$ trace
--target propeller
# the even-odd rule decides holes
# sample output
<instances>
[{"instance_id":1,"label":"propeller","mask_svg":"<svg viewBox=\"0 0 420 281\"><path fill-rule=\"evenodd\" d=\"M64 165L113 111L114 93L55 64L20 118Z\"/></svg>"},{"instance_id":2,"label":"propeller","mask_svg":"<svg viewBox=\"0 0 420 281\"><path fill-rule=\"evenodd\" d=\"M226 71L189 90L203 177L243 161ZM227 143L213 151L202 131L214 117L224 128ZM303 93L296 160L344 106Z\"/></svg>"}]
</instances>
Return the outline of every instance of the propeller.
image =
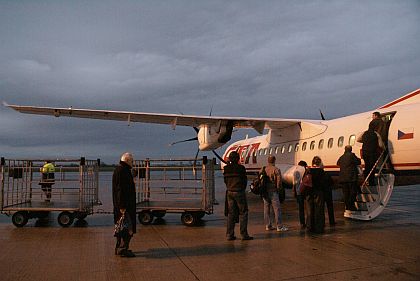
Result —
<instances>
[{"instance_id":1,"label":"propeller","mask_svg":"<svg viewBox=\"0 0 420 281\"><path fill-rule=\"evenodd\" d=\"M326 120L320 108L319 110L322 120Z\"/></svg>"}]
</instances>

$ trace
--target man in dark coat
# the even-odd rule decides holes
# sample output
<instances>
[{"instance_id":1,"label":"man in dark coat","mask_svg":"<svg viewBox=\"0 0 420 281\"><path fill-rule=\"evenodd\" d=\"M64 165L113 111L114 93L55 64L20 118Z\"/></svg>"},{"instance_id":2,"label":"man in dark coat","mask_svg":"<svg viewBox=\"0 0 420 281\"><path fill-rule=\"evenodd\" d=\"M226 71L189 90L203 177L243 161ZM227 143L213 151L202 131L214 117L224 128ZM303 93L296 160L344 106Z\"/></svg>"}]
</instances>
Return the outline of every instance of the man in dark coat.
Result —
<instances>
[{"instance_id":1,"label":"man in dark coat","mask_svg":"<svg viewBox=\"0 0 420 281\"><path fill-rule=\"evenodd\" d=\"M114 214L114 223L116 223L125 212L131 221L131 229L128 230L128 234L122 236L118 235L117 238L115 250L115 254L126 257L135 257L134 253L129 248L129 244L133 234L136 233L136 200L135 185L131 171L133 163L133 158L132 154L127 152L122 155L120 163L115 169L113 174L112 183Z\"/></svg>"},{"instance_id":2,"label":"man in dark coat","mask_svg":"<svg viewBox=\"0 0 420 281\"><path fill-rule=\"evenodd\" d=\"M346 145L344 154L338 159L337 164L340 168L339 176L338 181L341 186L343 190L344 199L345 205L346 210L356 210L354 203L355 202L358 190L357 184L358 182L358 173L357 166L361 164L361 160L352 152L352 146Z\"/></svg>"},{"instance_id":3,"label":"man in dark coat","mask_svg":"<svg viewBox=\"0 0 420 281\"><path fill-rule=\"evenodd\" d=\"M227 240L231 241L236 239L234 232L236 219L239 213L240 233L242 237L242 240L251 240L254 238L249 235L247 230L248 216L248 208L246 195L245 191L247 186L247 179L245 167L239 163L239 155L236 151L230 152L229 158L230 162L224 167L224 180L227 190L228 213L227 232Z\"/></svg>"},{"instance_id":4,"label":"man in dark coat","mask_svg":"<svg viewBox=\"0 0 420 281\"><path fill-rule=\"evenodd\" d=\"M370 122L368 130L364 132L360 139L357 141L363 143L362 148L362 158L365 162L364 173L365 180L367 179L370 186L375 186L375 171L372 170L379 156L379 142L377 133L374 131L376 124L371 122ZM369 172L370 175L368 179Z\"/></svg>"}]
</instances>

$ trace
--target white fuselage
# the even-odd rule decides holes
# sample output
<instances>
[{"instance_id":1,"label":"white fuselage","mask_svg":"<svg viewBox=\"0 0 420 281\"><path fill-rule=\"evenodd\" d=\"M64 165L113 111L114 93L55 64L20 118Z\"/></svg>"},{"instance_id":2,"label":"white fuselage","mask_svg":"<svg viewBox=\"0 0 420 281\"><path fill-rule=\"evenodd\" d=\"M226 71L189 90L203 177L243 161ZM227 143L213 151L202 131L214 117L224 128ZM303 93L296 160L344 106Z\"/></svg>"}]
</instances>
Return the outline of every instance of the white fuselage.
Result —
<instances>
[{"instance_id":1,"label":"white fuselage","mask_svg":"<svg viewBox=\"0 0 420 281\"><path fill-rule=\"evenodd\" d=\"M286 182L300 160L304 160L310 165L314 156L321 157L326 171L336 174L339 169L336 163L338 159L344 152L344 146L349 144L353 146L353 151L359 158L362 145L355 140L360 134L367 130L373 111L326 121L318 121L321 125L315 130L310 126L294 126L279 130L269 130L268 134L238 141L229 146L224 153L224 160L232 150L238 151L241 157L241 162L246 168L248 174L255 174L267 163L268 155L273 155L277 158L276 165L281 169ZM379 110L384 117L390 119L387 143L391 161L395 169L396 185L420 184L420 138L418 134L420 130L420 103L383 108Z\"/></svg>"}]
</instances>

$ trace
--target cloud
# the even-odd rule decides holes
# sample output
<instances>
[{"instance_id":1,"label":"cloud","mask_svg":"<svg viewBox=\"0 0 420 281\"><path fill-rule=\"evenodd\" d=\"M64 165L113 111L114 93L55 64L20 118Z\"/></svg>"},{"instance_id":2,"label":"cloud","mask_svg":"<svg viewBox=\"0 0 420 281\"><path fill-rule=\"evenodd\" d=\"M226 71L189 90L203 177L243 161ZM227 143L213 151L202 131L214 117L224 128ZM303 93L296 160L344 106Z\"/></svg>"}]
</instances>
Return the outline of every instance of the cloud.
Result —
<instances>
[{"instance_id":1,"label":"cloud","mask_svg":"<svg viewBox=\"0 0 420 281\"><path fill-rule=\"evenodd\" d=\"M266 1L259 3L252 1L217 1L205 2L187 1L167 2L145 1L82 1L38 3L2 1L0 5L0 36L4 39L0 47L0 99L10 103L73 107L207 115L213 107L213 115L306 118L319 119L319 108L330 118L366 111L379 106L419 87L420 5L415 1L362 1L340 2L312 1ZM176 132L165 126L139 125L128 127L123 123L20 115L5 108L0 108L0 127L3 133L0 138L0 151L10 151L14 153L51 153L44 144L47 137L54 151L66 154L74 154L78 151L109 157L127 149L151 155L195 154L195 146L187 144L175 148L167 148L168 142L191 137L189 128L177 128Z\"/></svg>"}]
</instances>

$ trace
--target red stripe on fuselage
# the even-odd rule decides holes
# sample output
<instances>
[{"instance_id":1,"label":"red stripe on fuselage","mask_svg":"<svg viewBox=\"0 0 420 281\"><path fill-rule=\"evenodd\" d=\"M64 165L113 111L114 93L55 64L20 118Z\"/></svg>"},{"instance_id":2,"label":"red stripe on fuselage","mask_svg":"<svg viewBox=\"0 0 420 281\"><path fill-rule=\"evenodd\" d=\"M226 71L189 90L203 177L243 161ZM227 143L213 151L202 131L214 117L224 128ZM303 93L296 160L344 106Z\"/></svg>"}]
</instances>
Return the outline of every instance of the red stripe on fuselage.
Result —
<instances>
[{"instance_id":1,"label":"red stripe on fuselage","mask_svg":"<svg viewBox=\"0 0 420 281\"><path fill-rule=\"evenodd\" d=\"M400 98L379 108L380 109L382 109L390 107L394 105L410 98L418 94L420 94L420 89L419 89L415 91L410 94L409 94L406 96Z\"/></svg>"}]
</instances>

